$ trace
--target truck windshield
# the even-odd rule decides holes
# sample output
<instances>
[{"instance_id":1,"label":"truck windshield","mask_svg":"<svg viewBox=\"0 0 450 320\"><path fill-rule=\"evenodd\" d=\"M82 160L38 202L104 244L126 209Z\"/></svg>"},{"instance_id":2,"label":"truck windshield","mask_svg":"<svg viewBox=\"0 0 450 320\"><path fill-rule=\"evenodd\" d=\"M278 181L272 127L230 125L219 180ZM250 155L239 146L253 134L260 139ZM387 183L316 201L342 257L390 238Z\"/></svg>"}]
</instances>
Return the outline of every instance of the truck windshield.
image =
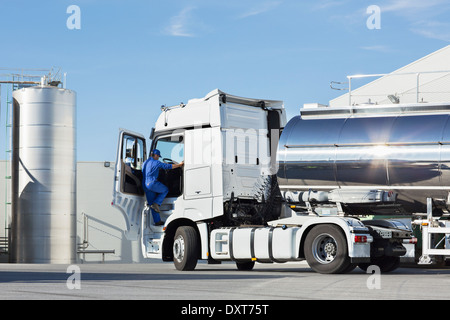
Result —
<instances>
[{"instance_id":1,"label":"truck windshield","mask_svg":"<svg viewBox=\"0 0 450 320\"><path fill-rule=\"evenodd\" d=\"M159 138L156 143L156 147L161 153L161 158L167 158L172 160L178 163L182 162L184 158L184 147L183 136L171 136L167 137Z\"/></svg>"}]
</instances>

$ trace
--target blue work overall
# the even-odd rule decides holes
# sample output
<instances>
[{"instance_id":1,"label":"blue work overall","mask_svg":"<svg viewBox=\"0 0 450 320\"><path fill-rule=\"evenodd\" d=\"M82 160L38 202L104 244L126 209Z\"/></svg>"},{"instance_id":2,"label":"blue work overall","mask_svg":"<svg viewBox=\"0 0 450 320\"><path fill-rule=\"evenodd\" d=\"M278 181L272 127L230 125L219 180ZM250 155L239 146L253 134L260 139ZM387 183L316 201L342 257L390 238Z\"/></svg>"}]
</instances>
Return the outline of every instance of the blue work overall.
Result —
<instances>
[{"instance_id":1,"label":"blue work overall","mask_svg":"<svg viewBox=\"0 0 450 320\"><path fill-rule=\"evenodd\" d=\"M165 170L172 169L172 165L161 162L150 157L143 165L143 179L142 183L147 199L147 203L151 206L154 202L160 206L167 195L169 190L165 185L158 181L159 169L163 169ZM161 220L159 213L152 208L151 210L154 222L155 224Z\"/></svg>"}]
</instances>

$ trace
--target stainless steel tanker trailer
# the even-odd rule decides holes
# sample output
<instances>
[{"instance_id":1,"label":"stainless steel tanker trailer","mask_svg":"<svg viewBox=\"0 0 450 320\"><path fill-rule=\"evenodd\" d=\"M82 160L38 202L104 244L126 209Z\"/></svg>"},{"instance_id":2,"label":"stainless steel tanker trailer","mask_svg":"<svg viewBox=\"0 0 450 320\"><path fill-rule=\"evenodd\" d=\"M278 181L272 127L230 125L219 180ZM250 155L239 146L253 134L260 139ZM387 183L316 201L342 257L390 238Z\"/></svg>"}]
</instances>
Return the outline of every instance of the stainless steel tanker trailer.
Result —
<instances>
[{"instance_id":1,"label":"stainless steel tanker trailer","mask_svg":"<svg viewBox=\"0 0 450 320\"><path fill-rule=\"evenodd\" d=\"M302 190L335 190L334 198L351 190L364 194L365 190L383 190L397 195L385 202L393 204L369 208L348 204L345 211L350 214L367 214L369 210L376 214L392 214L426 212L426 199L430 198L447 200L450 189L450 128L449 117L450 105L437 105L418 104L404 106L400 105L382 106L373 105L344 108L333 108L322 107L303 109L300 116L294 117L283 130L278 150L278 159L280 167L278 174L280 188L295 192L288 194L291 202L299 202L296 192Z\"/></svg>"},{"instance_id":2,"label":"stainless steel tanker trailer","mask_svg":"<svg viewBox=\"0 0 450 320\"><path fill-rule=\"evenodd\" d=\"M432 241L432 233L450 234L444 220L448 212L450 184L450 104L419 103L415 104L365 105L335 108L318 105L306 105L298 115L288 121L282 101L241 98L215 89L205 97L172 107L164 107L152 131L150 149L159 149L166 163L184 162L184 167L160 172L158 179L170 189L162 205L160 214L165 226L154 226L150 205L146 201L142 187L142 166L147 157L146 138L142 134L120 129L112 204L123 213L127 224L127 238L140 241L144 257L173 261L178 270L193 270L200 258L214 264L232 260L240 270L251 270L255 264L306 260L312 269L321 273L346 273L358 267L364 270L375 264L384 272L396 270L407 248L417 242L410 225L419 224L423 239L420 263L431 263L433 257L450 255L447 248L435 247ZM415 218L408 224L402 219L386 219L385 216Z\"/></svg>"}]
</instances>

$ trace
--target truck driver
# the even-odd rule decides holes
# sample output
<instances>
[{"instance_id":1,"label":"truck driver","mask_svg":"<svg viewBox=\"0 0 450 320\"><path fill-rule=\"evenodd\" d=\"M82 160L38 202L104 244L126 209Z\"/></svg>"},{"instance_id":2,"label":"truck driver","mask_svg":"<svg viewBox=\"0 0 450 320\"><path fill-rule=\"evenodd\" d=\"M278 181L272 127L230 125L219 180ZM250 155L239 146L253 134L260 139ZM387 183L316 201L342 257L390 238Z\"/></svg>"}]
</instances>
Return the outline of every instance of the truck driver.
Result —
<instances>
[{"instance_id":1,"label":"truck driver","mask_svg":"<svg viewBox=\"0 0 450 320\"><path fill-rule=\"evenodd\" d=\"M160 207L164 199L168 195L169 189L165 185L158 181L159 169L169 170L181 167L184 165L184 161L178 164L169 164L159 161L161 154L158 149L154 149L151 154L148 160L144 163L142 173L143 171L143 180L142 184L145 192L148 204L151 205L153 219L156 226L160 226L164 224L160 217Z\"/></svg>"}]
</instances>

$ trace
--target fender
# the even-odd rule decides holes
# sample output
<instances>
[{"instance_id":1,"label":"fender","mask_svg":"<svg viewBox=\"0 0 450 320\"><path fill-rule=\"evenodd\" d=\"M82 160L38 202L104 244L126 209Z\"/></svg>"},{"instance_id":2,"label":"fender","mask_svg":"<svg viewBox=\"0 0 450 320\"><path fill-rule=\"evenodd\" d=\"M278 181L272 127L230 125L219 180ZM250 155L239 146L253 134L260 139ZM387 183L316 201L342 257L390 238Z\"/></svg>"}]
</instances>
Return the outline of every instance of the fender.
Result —
<instances>
[{"instance_id":1,"label":"fender","mask_svg":"<svg viewBox=\"0 0 450 320\"><path fill-rule=\"evenodd\" d=\"M339 226L345 235L347 240L349 256L352 258L363 258L370 257L370 244L373 240L369 233L369 229L360 221L356 218L331 216L330 217L302 216L298 216L269 222L269 224L273 226L293 225L302 226L297 237L297 247L299 254L299 258L303 258L303 244L305 239L309 232L314 226L324 224L333 224ZM367 242L355 244L354 237L355 234L367 236Z\"/></svg>"},{"instance_id":2,"label":"fender","mask_svg":"<svg viewBox=\"0 0 450 320\"><path fill-rule=\"evenodd\" d=\"M176 231L178 227L183 226L191 226L195 228L198 234L200 240L201 248L199 259L208 259L209 249L209 243L208 228L206 222L196 222L188 218L182 217L176 217L170 216L167 220L164 229L164 234L162 240L162 257L163 261L168 261L172 260L172 249L174 237Z\"/></svg>"}]
</instances>

